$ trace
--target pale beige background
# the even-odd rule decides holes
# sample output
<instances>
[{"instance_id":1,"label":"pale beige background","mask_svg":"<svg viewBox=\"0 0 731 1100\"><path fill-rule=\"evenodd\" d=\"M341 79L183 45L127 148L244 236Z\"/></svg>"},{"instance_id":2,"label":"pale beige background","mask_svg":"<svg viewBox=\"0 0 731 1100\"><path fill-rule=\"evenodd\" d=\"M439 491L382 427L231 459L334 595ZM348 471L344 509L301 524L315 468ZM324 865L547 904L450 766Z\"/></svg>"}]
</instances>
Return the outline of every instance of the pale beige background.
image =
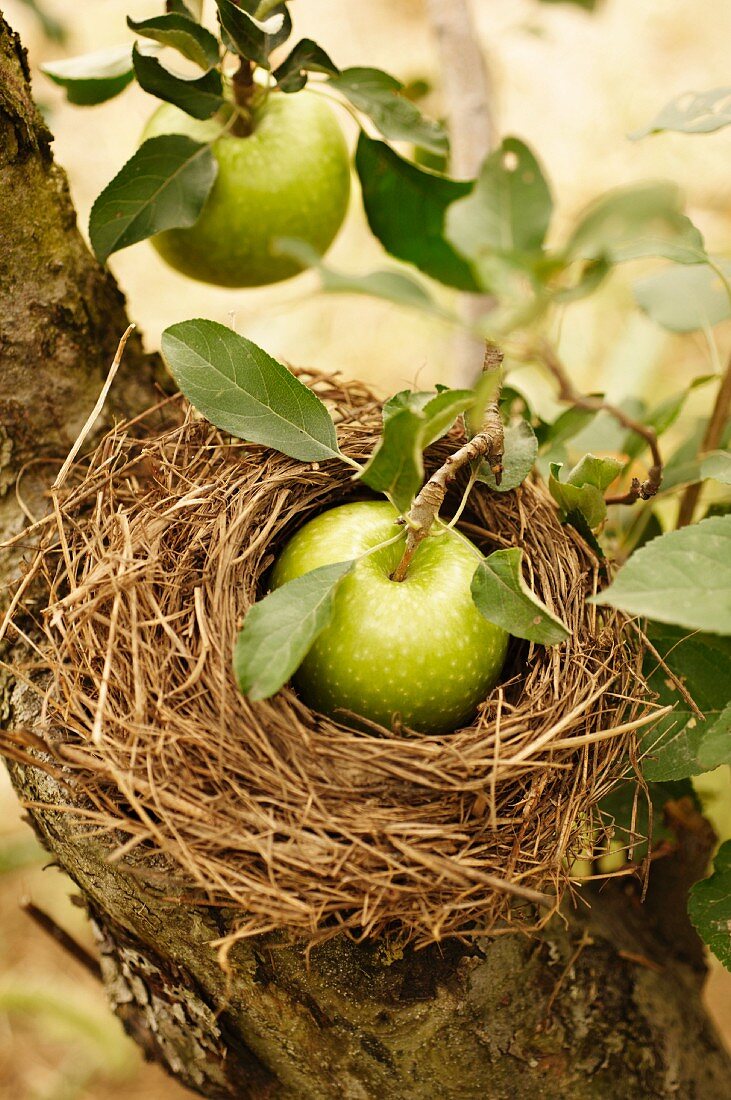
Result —
<instances>
[{"instance_id":1,"label":"pale beige background","mask_svg":"<svg viewBox=\"0 0 731 1100\"><path fill-rule=\"evenodd\" d=\"M673 178L686 189L690 212L715 250L731 252L731 129L707 137L661 136L635 143L626 139L676 93L730 83L731 0L607 0L600 14L592 17L569 5L543 5L534 0L474 0L480 35L495 83L495 110L501 135L514 133L533 145L553 181L558 200L554 240L584 202L606 187L644 178ZM27 859L25 868L0 875L0 1097L10 1100L70 1100L129 1096L139 1100L187 1095L155 1069L140 1069L137 1053L108 1016L101 992L20 914L18 900L27 893L88 940L81 914L68 903L68 883L29 849L12 794L0 778L0 868L7 852ZM315 293L316 280L307 275L274 288L242 292L202 287L168 270L147 243L113 256L111 266L128 295L130 312L154 348L165 325L196 315L229 322L277 356L370 379L385 389L449 379L451 335L436 324L388 306L353 298L325 298ZM561 349L580 383L595 389L646 394L658 398L709 368L709 351L702 337L668 338L631 308L630 283L640 269L634 266L615 276L595 299L573 307L560 321ZM426 75L438 80L434 50L421 0L294 0L295 34L317 37L340 65L371 63L407 78ZM95 197L131 153L152 105L136 88L109 104L90 109L70 108L57 88L36 75L36 96L48 109L57 159L67 168L82 227ZM47 6L72 26L68 50L50 47L19 0L7 0L1 7L29 48L32 66L54 56L100 48L126 40L125 13L139 19L161 11L159 0L47 0ZM365 228L356 194L347 223L328 258L336 266L359 273L388 262ZM731 981L715 966L708 998L731 1035ZM714 817L719 828L731 836L728 793L715 796ZM3 1012L3 1004L21 988L34 994L27 1012ZM729 331L717 333L719 347L728 351Z\"/></svg>"}]
</instances>

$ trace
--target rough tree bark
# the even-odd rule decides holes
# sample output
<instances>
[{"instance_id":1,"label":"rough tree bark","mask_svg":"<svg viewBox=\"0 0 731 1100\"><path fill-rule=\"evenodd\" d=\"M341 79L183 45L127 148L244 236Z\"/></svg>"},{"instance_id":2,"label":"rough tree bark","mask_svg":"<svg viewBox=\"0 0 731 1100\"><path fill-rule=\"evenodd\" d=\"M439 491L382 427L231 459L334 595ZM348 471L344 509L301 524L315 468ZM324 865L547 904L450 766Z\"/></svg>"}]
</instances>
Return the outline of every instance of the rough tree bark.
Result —
<instances>
[{"instance_id":1,"label":"rough tree bark","mask_svg":"<svg viewBox=\"0 0 731 1100\"><path fill-rule=\"evenodd\" d=\"M702 949L685 916L687 885L703 872L712 840L709 828L685 805L674 806L679 842L677 852L656 864L648 900L640 906L637 887L625 879L591 895L591 909L581 908L534 939L509 934L465 949L454 942L392 960L377 942L356 945L339 938L313 951L308 962L303 949L274 934L238 945L230 955L230 973L221 971L209 942L230 929L232 914L170 902L160 884L165 868L107 863L105 841L88 836L68 813L38 807L71 805L74 791L27 759L10 762L11 776L35 830L79 888L97 932L104 977L112 1005L148 1055L162 1062L184 1083L205 1096L297 1100L435 1100L443 1098L570 1098L681 1097L715 1100L724 1094L731 1066L699 1003L704 971ZM119 291L83 248L62 174L51 162L48 133L31 102L23 52L0 15L0 218L3 223L0 332L0 539L14 531L22 517L9 486L28 457L58 456L88 414L126 320ZM32 730L39 722L39 698L0 669L0 719L10 729ZM130 411L149 400L154 367L136 342L127 350L127 386L117 387ZM11 572L10 556L0 557L0 581Z\"/></svg>"}]
</instances>

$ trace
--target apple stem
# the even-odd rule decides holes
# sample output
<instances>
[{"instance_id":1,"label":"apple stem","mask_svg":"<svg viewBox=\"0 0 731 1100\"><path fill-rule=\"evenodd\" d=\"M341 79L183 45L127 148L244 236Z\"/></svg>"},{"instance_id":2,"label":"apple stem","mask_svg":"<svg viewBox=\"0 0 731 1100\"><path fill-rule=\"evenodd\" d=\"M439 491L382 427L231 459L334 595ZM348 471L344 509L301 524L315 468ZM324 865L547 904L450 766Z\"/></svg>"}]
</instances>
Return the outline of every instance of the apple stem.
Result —
<instances>
[{"instance_id":1,"label":"apple stem","mask_svg":"<svg viewBox=\"0 0 731 1100\"><path fill-rule=\"evenodd\" d=\"M237 117L231 132L238 137L249 137L253 131L253 125L250 106L256 89L253 77L253 64L248 60L242 58L239 67L232 77L232 86L234 99L237 109Z\"/></svg>"},{"instance_id":2,"label":"apple stem","mask_svg":"<svg viewBox=\"0 0 731 1100\"><path fill-rule=\"evenodd\" d=\"M448 486L454 479L460 469L485 456L498 484L501 480L504 439L503 425L498 403L499 393L486 409L481 429L475 436L446 459L444 463L421 488L405 518L408 533L406 545L402 558L390 578L398 583L404 580L411 562L421 542L429 536L445 498ZM497 370L502 362L503 354L495 345L488 343L486 347L483 372Z\"/></svg>"}]
</instances>

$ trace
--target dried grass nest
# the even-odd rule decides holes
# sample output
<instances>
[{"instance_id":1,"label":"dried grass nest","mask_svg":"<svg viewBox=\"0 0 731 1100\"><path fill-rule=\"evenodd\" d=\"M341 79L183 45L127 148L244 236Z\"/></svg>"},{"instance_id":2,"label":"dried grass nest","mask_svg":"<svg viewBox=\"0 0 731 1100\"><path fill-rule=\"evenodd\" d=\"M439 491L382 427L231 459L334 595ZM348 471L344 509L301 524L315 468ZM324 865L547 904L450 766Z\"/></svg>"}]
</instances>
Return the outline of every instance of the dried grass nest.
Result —
<instances>
[{"instance_id":1,"label":"dried grass nest","mask_svg":"<svg viewBox=\"0 0 731 1100\"><path fill-rule=\"evenodd\" d=\"M599 801L623 771L634 750L634 731L653 716L639 673L639 650L620 615L585 603L598 584L599 562L572 529L560 525L554 505L538 480L502 495L477 486L464 515L466 533L484 549L523 546L534 591L571 626L572 638L560 647L543 648L513 639L503 680L486 700L473 724L448 735L426 736L399 729L359 731L308 710L289 686L267 701L251 703L237 691L231 671L232 644L245 611L265 590L267 571L285 540L316 511L363 493L343 463L306 464L223 435L194 416L181 398L174 398L175 426L161 429L159 412L113 430L73 473L57 497L56 520L29 573L46 586L38 658L50 681L45 699L49 746L74 777L74 812L115 838L121 865L133 849L154 867L167 857L167 894L237 910L237 937L281 929L313 942L342 930L357 938L390 932L419 946L451 935L466 939L515 925L536 926L556 908L568 884L567 864L584 844ZM380 404L363 385L312 374L304 376L334 413L343 450L360 460L371 451L380 430ZM447 438L427 456L433 465L456 447Z\"/></svg>"}]
</instances>

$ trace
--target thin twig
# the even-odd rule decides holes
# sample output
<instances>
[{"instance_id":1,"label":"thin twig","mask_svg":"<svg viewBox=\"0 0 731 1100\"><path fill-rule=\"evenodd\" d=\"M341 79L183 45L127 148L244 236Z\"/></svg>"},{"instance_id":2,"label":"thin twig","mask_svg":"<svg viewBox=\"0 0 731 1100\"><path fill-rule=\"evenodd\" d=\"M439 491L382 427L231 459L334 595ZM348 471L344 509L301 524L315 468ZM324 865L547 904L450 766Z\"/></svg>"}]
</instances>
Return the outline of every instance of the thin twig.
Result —
<instances>
[{"instance_id":1,"label":"thin twig","mask_svg":"<svg viewBox=\"0 0 731 1100\"><path fill-rule=\"evenodd\" d=\"M495 399L488 405L480 432L445 460L444 464L429 478L416 497L405 519L408 531L406 546L402 558L392 576L393 581L403 581L416 551L421 542L428 537L446 496L447 489L461 468L485 456L499 486L501 478L504 441L503 425L496 394ZM494 345L488 344L485 351L484 370L490 371L499 369L503 355Z\"/></svg>"},{"instance_id":2,"label":"thin twig","mask_svg":"<svg viewBox=\"0 0 731 1100\"><path fill-rule=\"evenodd\" d=\"M106 380L96 403L55 479L51 488L52 492L60 488L64 481L87 436L101 413L120 364L127 341L136 325L130 324L121 338Z\"/></svg>"},{"instance_id":3,"label":"thin twig","mask_svg":"<svg viewBox=\"0 0 731 1100\"><path fill-rule=\"evenodd\" d=\"M619 422L622 426L643 438L650 448L653 463L649 470L646 480L642 482L637 478L633 478L629 490L623 494L606 498L606 504L634 504L638 499L647 500L656 495L662 483L663 462L654 429L634 419L617 406L600 398L582 394L576 390L553 347L546 341L540 341L532 350L558 383L560 400L577 408L589 411L606 412Z\"/></svg>"},{"instance_id":4,"label":"thin twig","mask_svg":"<svg viewBox=\"0 0 731 1100\"><path fill-rule=\"evenodd\" d=\"M699 451L699 457L717 448L721 443L725 426L731 413L731 356L730 356L719 388L711 415ZM680 528L691 523L702 488L702 482L698 481L686 488L680 502L676 527Z\"/></svg>"},{"instance_id":5,"label":"thin twig","mask_svg":"<svg viewBox=\"0 0 731 1100\"><path fill-rule=\"evenodd\" d=\"M101 966L96 958L49 915L28 899L22 899L21 907L34 923L48 935L92 975L97 980L102 981Z\"/></svg>"}]
</instances>

